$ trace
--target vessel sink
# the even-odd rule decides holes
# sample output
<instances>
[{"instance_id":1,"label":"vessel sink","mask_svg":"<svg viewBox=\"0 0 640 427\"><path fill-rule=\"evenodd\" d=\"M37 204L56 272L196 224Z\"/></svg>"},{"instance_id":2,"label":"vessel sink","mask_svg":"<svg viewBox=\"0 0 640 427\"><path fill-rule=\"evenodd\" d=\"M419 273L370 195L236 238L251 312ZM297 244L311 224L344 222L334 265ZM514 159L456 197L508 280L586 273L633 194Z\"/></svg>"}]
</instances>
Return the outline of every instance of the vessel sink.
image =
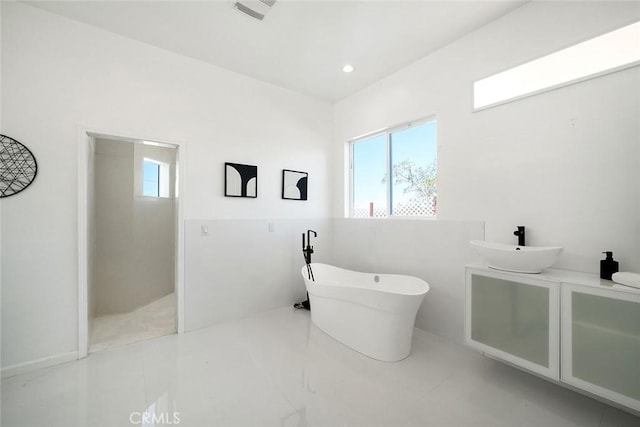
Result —
<instances>
[{"instance_id":1,"label":"vessel sink","mask_svg":"<svg viewBox=\"0 0 640 427\"><path fill-rule=\"evenodd\" d=\"M485 241L473 240L469 243L485 260L490 268L507 271L526 273L539 273L545 268L552 266L557 260L564 247L552 246L545 247L539 246L518 246Z\"/></svg>"}]
</instances>

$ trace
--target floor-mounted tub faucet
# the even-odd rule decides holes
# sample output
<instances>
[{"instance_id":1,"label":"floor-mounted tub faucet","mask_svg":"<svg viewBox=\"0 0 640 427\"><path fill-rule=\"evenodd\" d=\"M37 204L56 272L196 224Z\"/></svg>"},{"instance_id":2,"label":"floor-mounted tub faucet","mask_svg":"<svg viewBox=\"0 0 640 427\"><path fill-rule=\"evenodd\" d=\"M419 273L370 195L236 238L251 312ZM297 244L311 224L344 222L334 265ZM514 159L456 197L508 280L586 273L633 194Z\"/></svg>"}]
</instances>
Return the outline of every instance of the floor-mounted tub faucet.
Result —
<instances>
[{"instance_id":1,"label":"floor-mounted tub faucet","mask_svg":"<svg viewBox=\"0 0 640 427\"><path fill-rule=\"evenodd\" d=\"M518 246L525 246L525 226L517 226L517 230L515 232L514 230L514 235L518 237Z\"/></svg>"},{"instance_id":2,"label":"floor-mounted tub faucet","mask_svg":"<svg viewBox=\"0 0 640 427\"><path fill-rule=\"evenodd\" d=\"M309 280L315 281L315 280L311 266L311 256L314 252L313 247L311 244L311 233L315 237L317 237L317 233L312 230L307 230L306 235L306 241L305 238L305 233L302 233L302 251L305 259L308 276ZM299 303L294 304L294 308L299 309L303 309L310 310L310 301L308 291L307 293L307 300Z\"/></svg>"},{"instance_id":3,"label":"floor-mounted tub faucet","mask_svg":"<svg viewBox=\"0 0 640 427\"><path fill-rule=\"evenodd\" d=\"M305 233L302 234L302 249L306 263L309 264L311 263L311 256L314 252L313 247L311 244L311 232L315 238L318 234L312 230L307 230L306 235L306 246L305 243Z\"/></svg>"}]
</instances>

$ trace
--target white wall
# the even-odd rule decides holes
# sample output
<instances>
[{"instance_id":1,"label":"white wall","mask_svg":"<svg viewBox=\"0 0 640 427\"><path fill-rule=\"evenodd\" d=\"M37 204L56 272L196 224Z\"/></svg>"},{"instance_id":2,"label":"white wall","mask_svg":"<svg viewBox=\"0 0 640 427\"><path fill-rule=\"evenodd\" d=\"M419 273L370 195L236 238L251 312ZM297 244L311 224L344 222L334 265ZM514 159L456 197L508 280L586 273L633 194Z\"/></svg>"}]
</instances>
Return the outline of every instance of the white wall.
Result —
<instances>
[{"instance_id":1,"label":"white wall","mask_svg":"<svg viewBox=\"0 0 640 427\"><path fill-rule=\"evenodd\" d=\"M300 272L304 262L301 251L301 234L310 228L317 232L318 236L312 240L315 252L312 257L313 262L323 262L358 271L406 274L422 278L430 284L431 288L419 310L416 322L417 327L457 341L463 340L465 264L480 261L468 244L469 239L484 239L484 224L480 221L443 221L417 220L387 221L364 219L318 219L232 220L186 220L185 230L187 247L186 282L191 285L185 296L186 330L192 330L223 321L244 317L261 310L282 306L281 301L301 301L306 298L304 285ZM269 224L273 225L273 232L269 232ZM208 233L203 235L202 226Z\"/></svg>"},{"instance_id":2,"label":"white wall","mask_svg":"<svg viewBox=\"0 0 640 427\"><path fill-rule=\"evenodd\" d=\"M2 15L2 2L0 2L0 133L4 134L3 131L4 133L2 126L2 33L1 29ZM0 270L1 272L1 267Z\"/></svg>"},{"instance_id":3,"label":"white wall","mask_svg":"<svg viewBox=\"0 0 640 427\"><path fill-rule=\"evenodd\" d=\"M131 280L134 264L132 266L134 241L133 218L134 204L133 189L134 175L133 158L134 144L95 139L95 179L94 183L95 243L94 272L91 278L93 291L94 315L109 314L130 311L122 308L128 304L128 290L133 284Z\"/></svg>"},{"instance_id":4,"label":"white wall","mask_svg":"<svg viewBox=\"0 0 640 427\"><path fill-rule=\"evenodd\" d=\"M479 261L468 244L469 240L484 239L484 224L480 221L406 220L350 219L335 219L333 223L332 254L332 263L343 268L368 272L405 274L421 278L429 283L430 288L418 312L415 326L459 342L463 341L463 330L465 295L465 264Z\"/></svg>"},{"instance_id":5,"label":"white wall","mask_svg":"<svg viewBox=\"0 0 640 427\"><path fill-rule=\"evenodd\" d=\"M175 171L175 149L137 144L131 142L96 139L95 164L95 237L96 249L94 258L95 268L92 278L93 301L94 315L98 316L131 311L171 293L174 289L175 216L173 199L144 197L142 193L142 174L144 158L151 158L171 165L169 188L173 187Z\"/></svg>"},{"instance_id":6,"label":"white wall","mask_svg":"<svg viewBox=\"0 0 640 427\"><path fill-rule=\"evenodd\" d=\"M4 367L77 350L77 264L77 128L81 126L97 131L153 140L185 142L184 195L184 219L218 219L315 218L328 216L330 212L330 155L332 111L331 105L209 65L56 16L24 4L3 3L2 22L2 121L5 131L30 147L37 158L40 168L38 177L28 190L2 203L2 360ZM259 198L247 200L223 197L223 165L227 161L259 165ZM309 171L310 175L309 202L297 203L280 199L281 170L286 168ZM185 283L186 298L195 291L199 283Z\"/></svg>"},{"instance_id":7,"label":"white wall","mask_svg":"<svg viewBox=\"0 0 640 427\"><path fill-rule=\"evenodd\" d=\"M2 126L2 62L2 33L1 29L2 17L2 2L0 2L0 134L5 134ZM2 254L1 243L0 245L0 311L1 311L2 292L1 288L2 274ZM0 367L2 365L2 354L1 350L2 334L2 316L0 312ZM0 206L0 225L1 225L2 221L2 210ZM2 240L2 227L0 226L0 243ZM0 409L0 418L1 416L1 407ZM0 392L0 399L1 397L1 390Z\"/></svg>"},{"instance_id":8,"label":"white wall","mask_svg":"<svg viewBox=\"0 0 640 427\"><path fill-rule=\"evenodd\" d=\"M150 303L175 291L175 238L176 218L177 214L174 201L175 191L176 149L163 147L135 144L133 163L134 176L133 229L134 243L132 249L136 265L131 278L133 285L130 289L136 289L136 296L129 299L128 307L120 306L120 310L130 310ZM169 198L160 198L146 197L142 195L143 167L144 157L165 163L169 165Z\"/></svg>"},{"instance_id":9,"label":"white wall","mask_svg":"<svg viewBox=\"0 0 640 427\"><path fill-rule=\"evenodd\" d=\"M335 105L335 156L342 165L345 161L345 142L350 138L384 127L435 114L438 121L438 152L439 160L438 202L440 219L476 219L485 221L487 240L516 243L513 233L517 225L526 225L528 245L563 245L566 249L556 267L597 273L602 251L613 250L623 269L640 271L640 161L640 67L633 68L472 114L472 82L476 80L640 19L640 2L531 2ZM341 174L335 174L334 215L343 216L347 182Z\"/></svg>"},{"instance_id":10,"label":"white wall","mask_svg":"<svg viewBox=\"0 0 640 427\"><path fill-rule=\"evenodd\" d=\"M306 299L306 289L300 271L304 264L301 235L310 228L319 234L311 240L316 252L312 256L312 262L330 262L334 258L332 253L333 221L325 218L293 219L279 218L266 220L247 219L243 220L224 219L218 220L188 220L185 225L185 237L188 254L185 269L185 281L190 284L185 294L185 316L186 330L192 330L223 321L245 317L254 313L283 306L282 300L292 304ZM291 206L304 202L288 200ZM202 232L202 226L209 232L205 236ZM273 231L268 231L271 223Z\"/></svg>"}]
</instances>

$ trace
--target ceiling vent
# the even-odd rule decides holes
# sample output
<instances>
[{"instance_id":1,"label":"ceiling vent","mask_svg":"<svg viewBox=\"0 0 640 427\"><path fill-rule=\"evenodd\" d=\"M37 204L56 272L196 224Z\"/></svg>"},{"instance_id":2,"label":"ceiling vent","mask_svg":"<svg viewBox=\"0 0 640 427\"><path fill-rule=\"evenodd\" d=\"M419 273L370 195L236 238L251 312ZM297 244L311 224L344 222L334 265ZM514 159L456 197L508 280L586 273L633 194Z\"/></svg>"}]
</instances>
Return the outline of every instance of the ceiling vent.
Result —
<instances>
[{"instance_id":1,"label":"ceiling vent","mask_svg":"<svg viewBox=\"0 0 640 427\"><path fill-rule=\"evenodd\" d=\"M263 20L266 14L270 11L276 0L242 0L234 2L234 8L239 11L255 19L259 20Z\"/></svg>"}]
</instances>

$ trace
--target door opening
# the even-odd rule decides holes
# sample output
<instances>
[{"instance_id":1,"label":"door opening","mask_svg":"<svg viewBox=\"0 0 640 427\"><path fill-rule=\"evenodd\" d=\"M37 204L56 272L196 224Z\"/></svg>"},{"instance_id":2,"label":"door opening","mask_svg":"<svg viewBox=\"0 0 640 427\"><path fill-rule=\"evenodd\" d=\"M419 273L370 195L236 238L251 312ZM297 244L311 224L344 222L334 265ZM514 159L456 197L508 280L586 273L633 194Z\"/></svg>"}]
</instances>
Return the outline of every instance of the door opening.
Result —
<instances>
[{"instance_id":1,"label":"door opening","mask_svg":"<svg viewBox=\"0 0 640 427\"><path fill-rule=\"evenodd\" d=\"M178 175L180 159L180 145L146 141L84 131L80 152L79 207L80 299L79 358L100 350L182 331L182 253L181 204Z\"/></svg>"}]
</instances>

